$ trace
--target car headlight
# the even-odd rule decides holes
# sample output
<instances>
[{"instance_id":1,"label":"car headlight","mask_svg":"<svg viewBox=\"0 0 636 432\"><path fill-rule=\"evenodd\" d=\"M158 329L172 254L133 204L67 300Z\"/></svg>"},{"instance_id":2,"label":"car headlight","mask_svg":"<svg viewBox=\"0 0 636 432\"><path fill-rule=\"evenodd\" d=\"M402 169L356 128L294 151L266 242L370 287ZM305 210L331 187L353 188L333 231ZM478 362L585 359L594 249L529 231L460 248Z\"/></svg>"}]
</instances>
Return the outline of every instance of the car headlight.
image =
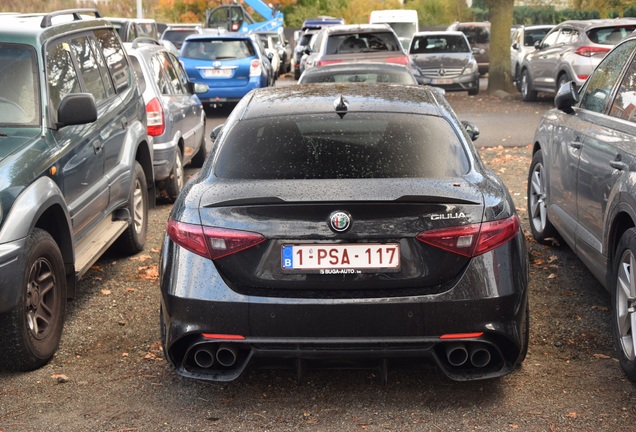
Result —
<instances>
[{"instance_id":1,"label":"car headlight","mask_svg":"<svg viewBox=\"0 0 636 432\"><path fill-rule=\"evenodd\" d=\"M466 67L466 73L471 74L478 70L478 65L477 63L473 58L468 64Z\"/></svg>"}]
</instances>

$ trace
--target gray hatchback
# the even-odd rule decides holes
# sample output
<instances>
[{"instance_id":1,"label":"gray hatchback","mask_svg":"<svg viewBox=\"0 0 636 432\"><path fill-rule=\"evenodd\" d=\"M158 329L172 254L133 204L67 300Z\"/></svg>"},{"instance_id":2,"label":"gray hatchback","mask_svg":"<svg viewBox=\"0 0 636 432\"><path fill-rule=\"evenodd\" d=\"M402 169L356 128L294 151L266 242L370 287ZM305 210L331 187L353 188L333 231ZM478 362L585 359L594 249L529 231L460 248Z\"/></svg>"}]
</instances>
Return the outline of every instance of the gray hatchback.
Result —
<instances>
[{"instance_id":1,"label":"gray hatchback","mask_svg":"<svg viewBox=\"0 0 636 432\"><path fill-rule=\"evenodd\" d=\"M636 382L636 187L633 179L636 167L636 38L630 38L619 44L602 60L578 94L572 82L561 87L555 98L556 108L544 114L536 131L528 182L528 210L532 234L537 241L552 244L556 235L561 236L611 295L612 322L615 343L623 369L629 379Z\"/></svg>"}]
</instances>

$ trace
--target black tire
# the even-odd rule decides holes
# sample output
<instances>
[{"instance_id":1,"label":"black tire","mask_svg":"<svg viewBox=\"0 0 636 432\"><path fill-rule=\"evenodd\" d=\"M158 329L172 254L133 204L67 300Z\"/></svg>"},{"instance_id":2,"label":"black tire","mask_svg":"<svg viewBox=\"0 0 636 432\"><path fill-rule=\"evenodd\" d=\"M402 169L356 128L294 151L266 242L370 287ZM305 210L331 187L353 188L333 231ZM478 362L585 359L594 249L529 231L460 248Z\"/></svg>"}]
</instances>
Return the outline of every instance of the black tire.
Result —
<instances>
[{"instance_id":1,"label":"black tire","mask_svg":"<svg viewBox=\"0 0 636 432\"><path fill-rule=\"evenodd\" d=\"M177 147L175 154L175 164L172 171L167 179L164 180L162 185L168 200L173 202L177 197L183 187L185 180L185 172L180 149Z\"/></svg>"},{"instance_id":2,"label":"black tire","mask_svg":"<svg viewBox=\"0 0 636 432\"><path fill-rule=\"evenodd\" d=\"M294 71L294 79L297 80L300 78L300 72L299 68L295 68Z\"/></svg>"},{"instance_id":3,"label":"black tire","mask_svg":"<svg viewBox=\"0 0 636 432\"><path fill-rule=\"evenodd\" d=\"M555 93L557 93L563 84L567 83L567 82L571 81L565 72L558 76L557 83Z\"/></svg>"},{"instance_id":4,"label":"black tire","mask_svg":"<svg viewBox=\"0 0 636 432\"><path fill-rule=\"evenodd\" d=\"M611 316L615 348L617 350L622 370L630 381L636 382L636 328L632 328L632 324L636 318L634 308L636 304L636 286L634 279L636 275L636 228L631 228L624 233L619 241L612 265L612 282L610 286L611 302Z\"/></svg>"},{"instance_id":5,"label":"black tire","mask_svg":"<svg viewBox=\"0 0 636 432\"><path fill-rule=\"evenodd\" d=\"M522 72L520 80L520 89L522 100L526 102L536 101L538 92L532 89L532 86L530 81L530 77L528 72L525 68Z\"/></svg>"},{"instance_id":6,"label":"black tire","mask_svg":"<svg viewBox=\"0 0 636 432\"><path fill-rule=\"evenodd\" d=\"M530 326L530 315L529 302L527 298L526 300L525 314L524 321L524 326L521 330L522 335L521 339L523 344L517 361L517 365L521 365L521 364L526 358L529 346Z\"/></svg>"},{"instance_id":7,"label":"black tire","mask_svg":"<svg viewBox=\"0 0 636 432\"><path fill-rule=\"evenodd\" d=\"M139 163L135 161L134 174L131 184L131 188L128 208L129 208L132 220L130 225L117 241L117 245L120 251L124 254L130 255L135 254L143 250L145 245L148 221L148 191L146 178L143 169Z\"/></svg>"},{"instance_id":8,"label":"black tire","mask_svg":"<svg viewBox=\"0 0 636 432\"><path fill-rule=\"evenodd\" d=\"M61 337L64 321L67 287L63 259L57 244L48 232L35 228L27 239L25 268L22 281L19 306L0 316L0 368L17 371L26 371L36 369L49 362L57 350Z\"/></svg>"},{"instance_id":9,"label":"black tire","mask_svg":"<svg viewBox=\"0 0 636 432\"><path fill-rule=\"evenodd\" d=\"M476 82L476 83L475 87L469 90L468 91L468 95L471 96L475 96L479 94L479 78Z\"/></svg>"},{"instance_id":10,"label":"black tire","mask_svg":"<svg viewBox=\"0 0 636 432\"><path fill-rule=\"evenodd\" d=\"M553 239L557 234L556 230L548 219L546 202L548 199L545 171L543 161L542 150L538 150L533 156L528 176L527 189L528 215L530 227L534 238L539 242L546 244L552 244L549 239Z\"/></svg>"},{"instance_id":11,"label":"black tire","mask_svg":"<svg viewBox=\"0 0 636 432\"><path fill-rule=\"evenodd\" d=\"M516 65L515 73L514 78L514 82L516 87L519 92L521 92L521 83L520 74L519 65Z\"/></svg>"},{"instance_id":12,"label":"black tire","mask_svg":"<svg viewBox=\"0 0 636 432\"><path fill-rule=\"evenodd\" d=\"M203 128L203 132L199 149L197 153L193 156L190 163L192 167L197 168L202 167L207 157L208 153L206 146L206 121L204 118Z\"/></svg>"}]
</instances>

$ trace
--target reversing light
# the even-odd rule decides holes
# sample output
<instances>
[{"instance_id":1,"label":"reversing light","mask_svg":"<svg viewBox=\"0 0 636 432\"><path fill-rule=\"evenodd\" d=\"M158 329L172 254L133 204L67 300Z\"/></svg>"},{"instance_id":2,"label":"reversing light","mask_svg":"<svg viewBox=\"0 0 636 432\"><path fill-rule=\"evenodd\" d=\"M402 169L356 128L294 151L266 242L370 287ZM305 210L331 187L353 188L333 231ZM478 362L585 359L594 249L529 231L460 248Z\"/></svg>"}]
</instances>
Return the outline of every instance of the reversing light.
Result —
<instances>
[{"instance_id":1,"label":"reversing light","mask_svg":"<svg viewBox=\"0 0 636 432\"><path fill-rule=\"evenodd\" d=\"M146 106L147 120L147 132L149 136L158 136L163 134L165 130L164 112L161 103L158 98L154 97Z\"/></svg>"},{"instance_id":2,"label":"reversing light","mask_svg":"<svg viewBox=\"0 0 636 432\"><path fill-rule=\"evenodd\" d=\"M192 252L204 257L214 260L239 252L259 244L265 241L265 237L258 233L221 228L204 226L180 222L173 219L169 219L167 229L167 234L171 240L180 246Z\"/></svg>"},{"instance_id":3,"label":"reversing light","mask_svg":"<svg viewBox=\"0 0 636 432\"><path fill-rule=\"evenodd\" d=\"M520 224L516 214L506 219L482 223L448 227L422 232L416 236L417 240L453 253L468 257L478 256L494 249L513 239L517 234L519 230Z\"/></svg>"}]
</instances>

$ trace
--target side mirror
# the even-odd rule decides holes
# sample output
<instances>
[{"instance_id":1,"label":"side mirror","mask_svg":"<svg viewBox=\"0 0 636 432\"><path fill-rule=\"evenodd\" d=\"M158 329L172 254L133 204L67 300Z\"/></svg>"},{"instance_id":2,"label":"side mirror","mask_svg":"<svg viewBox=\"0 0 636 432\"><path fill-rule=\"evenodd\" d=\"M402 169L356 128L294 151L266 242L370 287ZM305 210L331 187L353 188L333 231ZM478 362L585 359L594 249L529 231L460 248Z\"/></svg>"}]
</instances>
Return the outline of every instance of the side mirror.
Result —
<instances>
[{"instance_id":1,"label":"side mirror","mask_svg":"<svg viewBox=\"0 0 636 432\"><path fill-rule=\"evenodd\" d=\"M570 115L574 111L572 107L579 102L579 95L574 82L570 81L562 85L557 92L555 96L554 103L556 108Z\"/></svg>"},{"instance_id":2,"label":"side mirror","mask_svg":"<svg viewBox=\"0 0 636 432\"><path fill-rule=\"evenodd\" d=\"M461 122L464 128L468 134L472 141L476 141L478 138L480 134L480 132L478 128L474 123L464 120L461 121Z\"/></svg>"},{"instance_id":3,"label":"side mirror","mask_svg":"<svg viewBox=\"0 0 636 432\"><path fill-rule=\"evenodd\" d=\"M517 50L519 49L519 44L516 42L515 41L512 45L512 49Z\"/></svg>"},{"instance_id":4,"label":"side mirror","mask_svg":"<svg viewBox=\"0 0 636 432\"><path fill-rule=\"evenodd\" d=\"M307 55L310 55L311 53L311 49L308 47L304 49L303 53Z\"/></svg>"},{"instance_id":5,"label":"side mirror","mask_svg":"<svg viewBox=\"0 0 636 432\"><path fill-rule=\"evenodd\" d=\"M473 55L483 55L485 52L484 48L472 47L472 51Z\"/></svg>"},{"instance_id":6,"label":"side mirror","mask_svg":"<svg viewBox=\"0 0 636 432\"><path fill-rule=\"evenodd\" d=\"M203 83L193 83L192 88L193 86L193 93L196 94L201 94L206 93L209 91L209 87L207 84Z\"/></svg>"},{"instance_id":7,"label":"side mirror","mask_svg":"<svg viewBox=\"0 0 636 432\"><path fill-rule=\"evenodd\" d=\"M91 123L97 120L97 111L94 96L89 93L73 93L64 97L59 106L57 115L58 119L56 125L58 129L70 125L78 125Z\"/></svg>"},{"instance_id":8,"label":"side mirror","mask_svg":"<svg viewBox=\"0 0 636 432\"><path fill-rule=\"evenodd\" d=\"M535 49L540 49L541 47L541 41L535 41L534 46Z\"/></svg>"},{"instance_id":9,"label":"side mirror","mask_svg":"<svg viewBox=\"0 0 636 432\"><path fill-rule=\"evenodd\" d=\"M224 125L224 123L213 128L210 134L210 139L211 137L212 142L214 142L221 132L222 129Z\"/></svg>"}]
</instances>

